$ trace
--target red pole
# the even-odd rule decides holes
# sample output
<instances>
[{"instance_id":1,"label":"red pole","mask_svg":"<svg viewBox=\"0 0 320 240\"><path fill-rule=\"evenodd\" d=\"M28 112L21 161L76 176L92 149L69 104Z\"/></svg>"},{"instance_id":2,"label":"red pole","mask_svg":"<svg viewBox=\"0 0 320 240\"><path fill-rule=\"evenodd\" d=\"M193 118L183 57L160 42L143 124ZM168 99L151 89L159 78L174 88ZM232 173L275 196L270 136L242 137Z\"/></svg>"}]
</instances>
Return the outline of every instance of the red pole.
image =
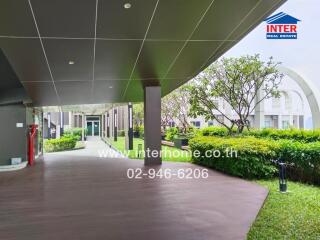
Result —
<instances>
[{"instance_id":1,"label":"red pole","mask_svg":"<svg viewBox=\"0 0 320 240\"><path fill-rule=\"evenodd\" d=\"M28 163L31 167L34 163L34 140L36 133L37 125L33 124L31 125L30 126L28 142L29 144L28 143L29 148L28 155Z\"/></svg>"}]
</instances>

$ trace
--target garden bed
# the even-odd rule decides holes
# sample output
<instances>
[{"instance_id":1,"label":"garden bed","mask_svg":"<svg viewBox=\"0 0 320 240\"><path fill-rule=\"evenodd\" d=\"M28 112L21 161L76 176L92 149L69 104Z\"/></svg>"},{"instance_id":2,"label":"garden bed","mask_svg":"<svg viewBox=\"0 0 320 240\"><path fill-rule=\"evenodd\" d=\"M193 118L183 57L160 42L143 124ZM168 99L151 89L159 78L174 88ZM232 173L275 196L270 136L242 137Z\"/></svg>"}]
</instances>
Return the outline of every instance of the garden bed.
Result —
<instances>
[{"instance_id":1,"label":"garden bed","mask_svg":"<svg viewBox=\"0 0 320 240\"><path fill-rule=\"evenodd\" d=\"M274 161L279 161L287 164L288 177L293 180L306 182L320 185L320 142L305 143L291 140L276 140L251 137L220 137L202 136L194 138L190 142L190 147L193 153L197 150L200 154L199 156L193 155L193 162L199 164L210 167L228 174L245 178L253 179L261 179L273 177L277 174L277 167ZM214 152L214 151L222 153L220 156L206 156L205 152ZM237 155L232 155L226 156L227 150L233 150Z\"/></svg>"}]
</instances>

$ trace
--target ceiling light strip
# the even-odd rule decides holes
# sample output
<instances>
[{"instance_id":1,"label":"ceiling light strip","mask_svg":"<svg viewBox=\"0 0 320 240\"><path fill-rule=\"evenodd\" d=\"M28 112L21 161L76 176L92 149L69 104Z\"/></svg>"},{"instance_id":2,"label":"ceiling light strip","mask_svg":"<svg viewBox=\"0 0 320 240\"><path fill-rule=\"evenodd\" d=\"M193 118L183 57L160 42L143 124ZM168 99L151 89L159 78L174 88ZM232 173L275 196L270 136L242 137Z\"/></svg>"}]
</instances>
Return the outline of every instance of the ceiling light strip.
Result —
<instances>
[{"instance_id":1,"label":"ceiling light strip","mask_svg":"<svg viewBox=\"0 0 320 240\"><path fill-rule=\"evenodd\" d=\"M24 39L22 38L29 39L37 39L40 37L32 36L12 36L4 35L0 35L0 38L5 38L20 39Z\"/></svg>"},{"instance_id":2,"label":"ceiling light strip","mask_svg":"<svg viewBox=\"0 0 320 240\"><path fill-rule=\"evenodd\" d=\"M51 69L46 53L43 42L42 41L40 33L36 19L31 2L32 1L28 0L29 6L30 7L33 18L38 35L41 45L46 62L50 75L53 85L57 98L58 102L59 105L61 103L60 99L54 80L53 75Z\"/></svg>"},{"instance_id":3,"label":"ceiling light strip","mask_svg":"<svg viewBox=\"0 0 320 240\"><path fill-rule=\"evenodd\" d=\"M135 62L133 68L131 72L130 77L123 94L122 97L123 99L126 93L130 83L137 64L144 45L144 43L148 34L150 27L158 6L159 0L157 0L151 17L147 28L142 42L140 48Z\"/></svg>"},{"instance_id":4,"label":"ceiling light strip","mask_svg":"<svg viewBox=\"0 0 320 240\"><path fill-rule=\"evenodd\" d=\"M160 39L148 38L144 40L147 42L186 42L184 41L193 42L218 42L225 41L222 39L189 39L191 40L183 39ZM96 38L92 37L86 37L88 38L80 37L55 37L41 36L41 39L63 40L93 40ZM123 38L101 38L97 37L96 40L107 41L143 41L142 37L141 39L136 38L136 39L131 38L127 39ZM40 37L30 36L16 36L0 35L0 38L17 39L37 39ZM231 42L236 41L238 40L230 39L229 40L225 40Z\"/></svg>"},{"instance_id":5,"label":"ceiling light strip","mask_svg":"<svg viewBox=\"0 0 320 240\"><path fill-rule=\"evenodd\" d=\"M184 49L195 32L209 10L213 4L215 0L212 0L211 2L204 12L201 17L198 21L195 27L191 33L188 38L184 43L182 47L180 49L178 53L170 65L164 76L162 78L160 82L161 84L163 80L166 79L167 76L174 65Z\"/></svg>"},{"instance_id":6,"label":"ceiling light strip","mask_svg":"<svg viewBox=\"0 0 320 240\"><path fill-rule=\"evenodd\" d=\"M94 38L93 55L93 72L92 76L93 75L91 91L91 97L93 98L94 89L95 73L95 66L96 50L96 43L97 27L98 11L98 0L96 0L95 15L95 27Z\"/></svg>"}]
</instances>

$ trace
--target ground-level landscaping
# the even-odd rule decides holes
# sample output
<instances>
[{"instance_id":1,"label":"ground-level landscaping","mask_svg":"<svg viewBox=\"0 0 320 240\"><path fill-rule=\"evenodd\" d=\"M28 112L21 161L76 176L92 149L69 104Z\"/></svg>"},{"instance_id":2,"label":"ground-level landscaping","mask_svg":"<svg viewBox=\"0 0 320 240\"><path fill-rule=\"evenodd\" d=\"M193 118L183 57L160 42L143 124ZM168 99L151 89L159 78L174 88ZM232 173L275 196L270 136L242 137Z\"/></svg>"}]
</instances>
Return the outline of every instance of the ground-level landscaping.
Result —
<instances>
[{"instance_id":1,"label":"ground-level landscaping","mask_svg":"<svg viewBox=\"0 0 320 240\"><path fill-rule=\"evenodd\" d=\"M48 153L49 152L54 152L70 150L74 150L81 149L85 148L85 142L81 141L82 129L78 128L72 128L70 129L66 129L62 137L61 137L57 139L48 139L44 140L44 151Z\"/></svg>"},{"instance_id":2,"label":"ground-level landscaping","mask_svg":"<svg viewBox=\"0 0 320 240\"><path fill-rule=\"evenodd\" d=\"M125 137L118 137L117 141L110 141L109 139L109 143L115 148L122 153L133 159L143 159L144 157L142 153L144 149L144 140L140 138L134 138L133 141L133 150L126 151L125 148ZM191 153L188 151L183 150L176 148L162 145L162 160L164 161L185 162L191 162ZM140 146L142 151L140 155L139 153L139 144Z\"/></svg>"},{"instance_id":3,"label":"ground-level landscaping","mask_svg":"<svg viewBox=\"0 0 320 240\"><path fill-rule=\"evenodd\" d=\"M313 186L299 183L289 182L288 185L289 193L279 193L278 180L260 180L256 182L269 189L269 195L266 200L264 205L259 214L256 220L252 226L248 235L248 239L296 239L320 239L320 188Z\"/></svg>"}]
</instances>

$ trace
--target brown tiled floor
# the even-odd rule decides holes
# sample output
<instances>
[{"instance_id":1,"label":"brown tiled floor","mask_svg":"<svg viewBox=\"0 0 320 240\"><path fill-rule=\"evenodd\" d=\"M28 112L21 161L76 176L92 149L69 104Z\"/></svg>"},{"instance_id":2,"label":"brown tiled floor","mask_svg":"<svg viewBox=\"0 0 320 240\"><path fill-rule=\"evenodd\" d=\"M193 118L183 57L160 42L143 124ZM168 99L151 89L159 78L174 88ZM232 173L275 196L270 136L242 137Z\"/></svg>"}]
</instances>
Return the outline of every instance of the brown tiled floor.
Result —
<instances>
[{"instance_id":1,"label":"brown tiled floor","mask_svg":"<svg viewBox=\"0 0 320 240\"><path fill-rule=\"evenodd\" d=\"M53 154L46 155L44 160L38 161L36 166L15 172L0 173L0 239L39 239L43 240L52 239L116 239L161 239L184 240L193 239L197 240L206 239L244 239L251 224L254 220L267 194L267 190L252 183L220 174L214 171L209 171L209 179L193 179L183 180L175 178L169 179L147 179L131 180L126 177L127 168L143 168L143 161L112 158L101 158L88 154L88 150L81 150L76 152ZM183 168L198 168L194 165L181 163L163 163L162 168L178 169ZM97 142L90 146L102 144Z\"/></svg>"}]
</instances>

